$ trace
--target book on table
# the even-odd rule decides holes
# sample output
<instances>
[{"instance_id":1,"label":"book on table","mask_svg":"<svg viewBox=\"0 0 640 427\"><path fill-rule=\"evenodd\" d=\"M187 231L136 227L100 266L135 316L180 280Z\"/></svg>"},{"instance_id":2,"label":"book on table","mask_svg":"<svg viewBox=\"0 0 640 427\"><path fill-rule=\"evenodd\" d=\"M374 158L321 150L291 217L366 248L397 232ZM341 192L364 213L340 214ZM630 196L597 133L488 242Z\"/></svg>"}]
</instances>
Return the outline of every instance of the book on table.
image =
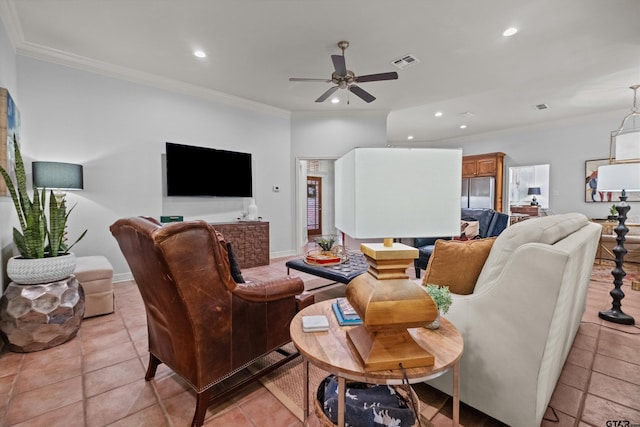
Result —
<instances>
[{"instance_id":1,"label":"book on table","mask_svg":"<svg viewBox=\"0 0 640 427\"><path fill-rule=\"evenodd\" d=\"M339 325L342 326L346 326L359 325L363 323L360 317L356 315L355 317L352 316L348 317L344 317L339 307L339 302L335 302L331 305Z\"/></svg>"},{"instance_id":2,"label":"book on table","mask_svg":"<svg viewBox=\"0 0 640 427\"><path fill-rule=\"evenodd\" d=\"M310 315L306 316L303 316L302 319L303 332L314 332L327 331L329 328L329 323L327 317L324 315Z\"/></svg>"},{"instance_id":3,"label":"book on table","mask_svg":"<svg viewBox=\"0 0 640 427\"><path fill-rule=\"evenodd\" d=\"M336 299L336 301L342 315L346 319L360 319L356 311L345 297L340 297Z\"/></svg>"}]
</instances>

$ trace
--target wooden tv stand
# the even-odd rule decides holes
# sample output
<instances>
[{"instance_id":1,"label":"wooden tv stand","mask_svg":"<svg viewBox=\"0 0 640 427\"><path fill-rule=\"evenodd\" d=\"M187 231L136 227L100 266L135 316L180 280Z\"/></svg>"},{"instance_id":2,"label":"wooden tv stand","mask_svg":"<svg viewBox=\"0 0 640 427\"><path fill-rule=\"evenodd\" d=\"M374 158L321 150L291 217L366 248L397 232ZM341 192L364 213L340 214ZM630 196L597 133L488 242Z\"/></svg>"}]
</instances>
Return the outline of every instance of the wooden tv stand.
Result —
<instances>
[{"instance_id":1,"label":"wooden tv stand","mask_svg":"<svg viewBox=\"0 0 640 427\"><path fill-rule=\"evenodd\" d=\"M265 265L268 265L270 260L269 233L269 222L263 221L237 221L225 223L212 223L211 225L224 236L225 240L231 244L239 265L241 269Z\"/></svg>"}]
</instances>

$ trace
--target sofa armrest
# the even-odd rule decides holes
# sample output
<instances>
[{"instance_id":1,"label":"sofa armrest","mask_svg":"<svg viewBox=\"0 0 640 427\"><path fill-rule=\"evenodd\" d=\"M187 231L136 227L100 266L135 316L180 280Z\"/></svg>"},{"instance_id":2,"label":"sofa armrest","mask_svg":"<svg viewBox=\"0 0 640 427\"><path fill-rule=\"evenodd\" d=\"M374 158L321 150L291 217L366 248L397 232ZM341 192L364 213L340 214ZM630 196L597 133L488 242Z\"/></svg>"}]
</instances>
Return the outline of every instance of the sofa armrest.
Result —
<instances>
[{"instance_id":1,"label":"sofa armrest","mask_svg":"<svg viewBox=\"0 0 640 427\"><path fill-rule=\"evenodd\" d=\"M451 239L451 236L448 236L444 237L438 237L428 238L422 237L418 238L414 238L414 242L413 246L417 248L419 248L425 246L431 246L435 244L435 241L440 239L449 240Z\"/></svg>"},{"instance_id":2,"label":"sofa armrest","mask_svg":"<svg viewBox=\"0 0 640 427\"><path fill-rule=\"evenodd\" d=\"M298 276L287 276L282 278L264 281L258 281L243 283L238 283L236 287L232 290L233 294L248 301L255 302L264 302L273 301L296 296L304 291L304 283Z\"/></svg>"}]
</instances>

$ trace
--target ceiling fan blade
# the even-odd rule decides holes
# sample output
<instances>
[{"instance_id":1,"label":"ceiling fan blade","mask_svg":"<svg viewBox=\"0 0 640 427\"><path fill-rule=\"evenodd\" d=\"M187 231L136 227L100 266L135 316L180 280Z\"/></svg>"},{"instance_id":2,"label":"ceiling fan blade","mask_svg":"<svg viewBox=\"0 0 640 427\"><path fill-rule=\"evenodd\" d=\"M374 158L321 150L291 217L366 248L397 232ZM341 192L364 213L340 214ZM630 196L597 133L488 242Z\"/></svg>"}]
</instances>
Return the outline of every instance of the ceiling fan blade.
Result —
<instances>
[{"instance_id":1,"label":"ceiling fan blade","mask_svg":"<svg viewBox=\"0 0 640 427\"><path fill-rule=\"evenodd\" d=\"M337 86L335 86L329 89L318 98L314 101L318 103L325 101L329 96L331 96L339 87Z\"/></svg>"},{"instance_id":2,"label":"ceiling fan blade","mask_svg":"<svg viewBox=\"0 0 640 427\"><path fill-rule=\"evenodd\" d=\"M289 78L289 81L299 81L318 82L323 82L327 83L332 81L328 79L304 78Z\"/></svg>"},{"instance_id":3,"label":"ceiling fan blade","mask_svg":"<svg viewBox=\"0 0 640 427\"><path fill-rule=\"evenodd\" d=\"M356 82L367 82L374 81L389 80L398 79L398 75L397 72L388 72L386 73L382 73L365 75L361 76L356 76L355 79Z\"/></svg>"},{"instance_id":4,"label":"ceiling fan blade","mask_svg":"<svg viewBox=\"0 0 640 427\"><path fill-rule=\"evenodd\" d=\"M347 72L345 60L345 57L342 55L331 55L331 56L335 71L339 76L346 76Z\"/></svg>"},{"instance_id":5,"label":"ceiling fan blade","mask_svg":"<svg viewBox=\"0 0 640 427\"><path fill-rule=\"evenodd\" d=\"M352 85L350 85L348 89L353 93L362 99L366 102L369 103L375 100L376 98L372 95L358 86Z\"/></svg>"}]
</instances>

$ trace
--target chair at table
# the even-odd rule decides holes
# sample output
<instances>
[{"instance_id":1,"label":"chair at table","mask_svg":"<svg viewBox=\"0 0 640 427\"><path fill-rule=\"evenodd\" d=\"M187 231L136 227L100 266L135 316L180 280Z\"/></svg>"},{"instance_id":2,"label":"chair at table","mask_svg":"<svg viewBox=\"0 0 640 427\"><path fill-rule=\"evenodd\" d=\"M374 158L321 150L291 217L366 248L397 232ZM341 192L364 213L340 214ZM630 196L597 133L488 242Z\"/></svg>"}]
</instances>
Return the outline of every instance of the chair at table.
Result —
<instances>
[{"instance_id":1,"label":"chair at table","mask_svg":"<svg viewBox=\"0 0 640 427\"><path fill-rule=\"evenodd\" d=\"M202 426L207 407L219 399L228 397L228 393L249 383L298 356L298 353L287 353L280 348L290 342L289 325L297 311L312 303L313 297L301 296L304 289L302 280L294 275L262 282L236 283L232 278L226 242L221 234L204 221L173 223L163 226L148 218L138 217L117 220L110 229L127 261L143 299L147 316L150 359L145 379L149 381L154 377L158 364L164 363L187 382L198 395L192 426ZM277 363L239 381L232 386L213 393L214 386L233 376L259 358L276 350L283 355Z\"/></svg>"}]
</instances>

